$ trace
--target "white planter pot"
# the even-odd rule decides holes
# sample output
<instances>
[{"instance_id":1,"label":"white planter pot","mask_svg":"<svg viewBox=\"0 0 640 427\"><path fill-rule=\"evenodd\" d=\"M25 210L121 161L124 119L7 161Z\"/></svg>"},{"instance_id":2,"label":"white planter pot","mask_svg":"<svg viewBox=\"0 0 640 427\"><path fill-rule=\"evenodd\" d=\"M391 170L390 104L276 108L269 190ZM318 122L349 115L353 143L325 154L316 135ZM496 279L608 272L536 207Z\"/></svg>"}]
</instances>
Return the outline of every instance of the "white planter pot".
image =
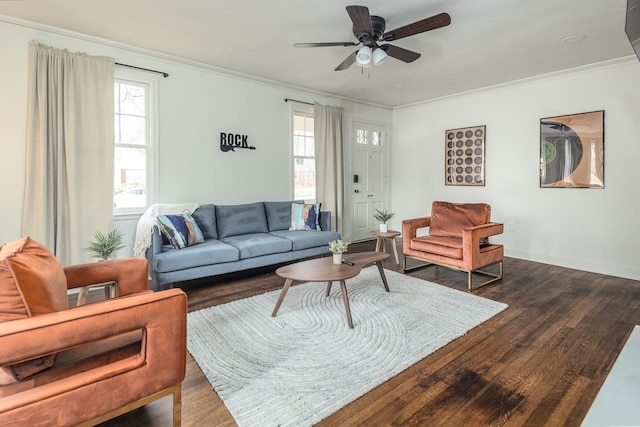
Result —
<instances>
[{"instance_id":1,"label":"white planter pot","mask_svg":"<svg viewBox=\"0 0 640 427\"><path fill-rule=\"evenodd\" d=\"M380 224L380 232L386 232L384 233L388 232L388 227L386 223L382 224Z\"/></svg>"},{"instance_id":2,"label":"white planter pot","mask_svg":"<svg viewBox=\"0 0 640 427\"><path fill-rule=\"evenodd\" d=\"M342 262L342 254L333 254L333 264L340 265Z\"/></svg>"}]
</instances>

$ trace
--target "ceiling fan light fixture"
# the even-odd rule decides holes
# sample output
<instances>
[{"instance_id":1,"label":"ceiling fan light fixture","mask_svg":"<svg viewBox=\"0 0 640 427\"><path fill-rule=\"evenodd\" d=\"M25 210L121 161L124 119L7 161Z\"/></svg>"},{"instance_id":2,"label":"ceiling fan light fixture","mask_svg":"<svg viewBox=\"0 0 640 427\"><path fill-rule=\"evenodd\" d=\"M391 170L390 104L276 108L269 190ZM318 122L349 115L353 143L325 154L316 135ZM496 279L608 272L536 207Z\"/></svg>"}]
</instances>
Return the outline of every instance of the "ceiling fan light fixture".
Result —
<instances>
[{"instance_id":1,"label":"ceiling fan light fixture","mask_svg":"<svg viewBox=\"0 0 640 427\"><path fill-rule=\"evenodd\" d=\"M377 66L382 64L388 57L388 55L384 49L380 48L376 48L373 52L373 56L372 54L374 64Z\"/></svg>"},{"instance_id":2,"label":"ceiling fan light fixture","mask_svg":"<svg viewBox=\"0 0 640 427\"><path fill-rule=\"evenodd\" d=\"M358 52L356 56L356 60L358 64L363 65L368 65L370 61L372 56L372 52L371 48L367 46L363 46Z\"/></svg>"}]
</instances>

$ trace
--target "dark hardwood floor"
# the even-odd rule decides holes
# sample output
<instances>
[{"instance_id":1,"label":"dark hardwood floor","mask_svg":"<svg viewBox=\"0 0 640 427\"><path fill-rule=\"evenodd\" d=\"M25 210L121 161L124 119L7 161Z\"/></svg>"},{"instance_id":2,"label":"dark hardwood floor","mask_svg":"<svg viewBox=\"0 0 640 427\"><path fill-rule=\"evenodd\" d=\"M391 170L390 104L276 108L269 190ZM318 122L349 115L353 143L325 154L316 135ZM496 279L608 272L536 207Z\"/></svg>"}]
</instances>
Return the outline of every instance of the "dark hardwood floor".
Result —
<instances>
[{"instance_id":1,"label":"dark hardwood floor","mask_svg":"<svg viewBox=\"0 0 640 427\"><path fill-rule=\"evenodd\" d=\"M474 291L477 295L509 304L508 309L374 389L321 422L318 426L441 426L471 426L494 425L517 426L579 426L635 324L640 324L640 282L516 259L506 258L504 280ZM283 282L272 268L251 273L193 282L181 286L189 295L189 310L192 311L281 288ZM182 420L184 426L235 426L235 422L190 355L182 397ZM112 426L166 426L171 424L171 398L165 398L104 424ZM407 274L461 290L466 290L466 274L442 267L430 266ZM373 241L350 245L350 252L373 250ZM400 271L401 267L387 259L385 268Z\"/></svg>"}]
</instances>

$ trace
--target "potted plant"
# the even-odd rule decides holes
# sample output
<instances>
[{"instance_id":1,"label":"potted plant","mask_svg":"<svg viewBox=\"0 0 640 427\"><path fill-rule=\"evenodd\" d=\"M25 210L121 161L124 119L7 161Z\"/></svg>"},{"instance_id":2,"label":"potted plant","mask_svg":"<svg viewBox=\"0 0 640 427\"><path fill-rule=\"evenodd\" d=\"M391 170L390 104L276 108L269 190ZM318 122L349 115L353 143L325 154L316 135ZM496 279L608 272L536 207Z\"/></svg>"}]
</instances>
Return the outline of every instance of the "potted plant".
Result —
<instances>
[{"instance_id":1,"label":"potted plant","mask_svg":"<svg viewBox=\"0 0 640 427\"><path fill-rule=\"evenodd\" d=\"M347 251L348 244L340 240L335 240L330 242L329 243L329 248L333 255L333 264L342 264L342 254Z\"/></svg>"},{"instance_id":2,"label":"potted plant","mask_svg":"<svg viewBox=\"0 0 640 427\"><path fill-rule=\"evenodd\" d=\"M375 219L380 222L380 231L382 232L386 232L388 231L388 227L386 223L394 216L394 213L387 212L386 210L380 211L382 210L375 209L375 214L373 215L374 219Z\"/></svg>"},{"instance_id":3,"label":"potted plant","mask_svg":"<svg viewBox=\"0 0 640 427\"><path fill-rule=\"evenodd\" d=\"M106 235L99 231L94 233L94 241L90 241L89 245L86 249L93 254L92 257L101 259L102 260L110 260L112 253L124 247L124 232L117 228L108 232Z\"/></svg>"}]
</instances>

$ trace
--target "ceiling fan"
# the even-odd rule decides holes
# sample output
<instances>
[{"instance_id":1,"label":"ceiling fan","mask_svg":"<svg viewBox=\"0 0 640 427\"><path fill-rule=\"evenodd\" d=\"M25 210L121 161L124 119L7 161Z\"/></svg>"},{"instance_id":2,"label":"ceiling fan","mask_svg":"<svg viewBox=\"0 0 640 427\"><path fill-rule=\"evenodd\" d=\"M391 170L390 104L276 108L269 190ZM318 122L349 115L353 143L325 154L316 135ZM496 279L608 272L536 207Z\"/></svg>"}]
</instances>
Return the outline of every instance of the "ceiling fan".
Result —
<instances>
[{"instance_id":1,"label":"ceiling fan","mask_svg":"<svg viewBox=\"0 0 640 427\"><path fill-rule=\"evenodd\" d=\"M391 31L385 32L386 23L384 18L370 14L367 6L357 6L353 5L345 7L353 24L353 33L359 42L332 42L310 43L296 43L293 47L312 47L355 46L362 44L362 48L353 52L340 64L334 70L339 71L347 69L355 62L364 67L368 66L373 59L374 65L379 65L390 56L407 63L417 60L421 54L390 44L379 45L378 43L394 41L406 37L447 26L451 23L450 15L444 12L404 26Z\"/></svg>"}]
</instances>

